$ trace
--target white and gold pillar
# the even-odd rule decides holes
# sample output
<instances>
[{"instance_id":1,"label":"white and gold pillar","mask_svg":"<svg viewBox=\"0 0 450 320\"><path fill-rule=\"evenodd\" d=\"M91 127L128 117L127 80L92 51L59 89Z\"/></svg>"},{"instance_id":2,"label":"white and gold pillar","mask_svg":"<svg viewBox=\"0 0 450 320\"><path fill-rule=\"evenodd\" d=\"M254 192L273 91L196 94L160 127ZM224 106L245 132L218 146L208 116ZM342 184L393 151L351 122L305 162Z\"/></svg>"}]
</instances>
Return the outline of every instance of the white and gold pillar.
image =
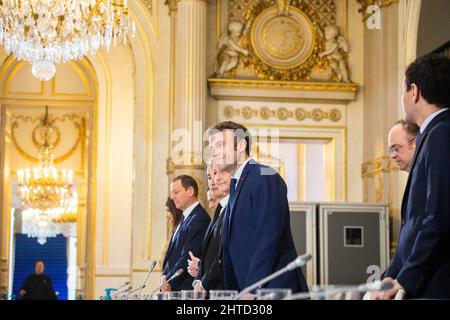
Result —
<instances>
[{"instance_id":1,"label":"white and gold pillar","mask_svg":"<svg viewBox=\"0 0 450 320\"><path fill-rule=\"evenodd\" d=\"M172 60L171 73L171 101L170 124L171 128L170 145L168 164L168 173L171 178L180 174L188 174L195 177L199 184L201 199L204 199L205 189L205 176L202 156L203 134L205 127L205 114L207 94L206 55L207 15L207 0L179 0L177 1L168 1L172 32L171 51Z\"/></svg>"}]
</instances>

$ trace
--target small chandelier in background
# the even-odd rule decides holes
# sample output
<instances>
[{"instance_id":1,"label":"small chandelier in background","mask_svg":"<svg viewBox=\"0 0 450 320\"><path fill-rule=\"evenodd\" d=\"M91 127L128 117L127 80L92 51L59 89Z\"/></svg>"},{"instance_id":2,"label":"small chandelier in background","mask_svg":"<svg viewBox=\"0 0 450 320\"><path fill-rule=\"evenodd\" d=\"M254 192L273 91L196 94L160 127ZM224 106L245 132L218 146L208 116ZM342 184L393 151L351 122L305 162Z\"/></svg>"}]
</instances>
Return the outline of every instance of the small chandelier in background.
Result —
<instances>
[{"instance_id":1,"label":"small chandelier in background","mask_svg":"<svg viewBox=\"0 0 450 320\"><path fill-rule=\"evenodd\" d=\"M60 208L48 209L44 211L37 209L27 209L22 212L22 233L26 234L30 237L36 237L39 244L44 245L48 238L57 236L57 235L61 234L67 238L76 236L77 216L78 210L77 195L73 193L73 196L70 200L69 204L66 209Z\"/></svg>"},{"instance_id":2,"label":"small chandelier in background","mask_svg":"<svg viewBox=\"0 0 450 320\"><path fill-rule=\"evenodd\" d=\"M1 0L0 5L0 46L3 45L7 54L13 53L18 60L24 60L32 63L32 74L41 81L48 81L53 77L56 71L56 64L78 59L88 54L93 54L103 45L108 51L111 45L116 46L117 42L121 42L125 44L129 36L134 37L136 29L135 23L131 20L127 0Z\"/></svg>"},{"instance_id":3,"label":"small chandelier in background","mask_svg":"<svg viewBox=\"0 0 450 320\"><path fill-rule=\"evenodd\" d=\"M62 227L70 229L65 223L69 223L76 222L77 202L77 194L72 192L74 180L74 174L72 170L62 169L57 169L53 163L53 152L55 141L60 139L55 137L59 132L50 119L48 113L48 107L46 107L46 112L37 128L36 128L40 138L33 137L35 141L41 140L38 153L38 164L36 167L23 169L18 170L18 189L23 210L23 232L30 236L38 238L39 243L44 244L46 237L55 236L60 233L68 234L68 231L63 232Z\"/></svg>"}]
</instances>

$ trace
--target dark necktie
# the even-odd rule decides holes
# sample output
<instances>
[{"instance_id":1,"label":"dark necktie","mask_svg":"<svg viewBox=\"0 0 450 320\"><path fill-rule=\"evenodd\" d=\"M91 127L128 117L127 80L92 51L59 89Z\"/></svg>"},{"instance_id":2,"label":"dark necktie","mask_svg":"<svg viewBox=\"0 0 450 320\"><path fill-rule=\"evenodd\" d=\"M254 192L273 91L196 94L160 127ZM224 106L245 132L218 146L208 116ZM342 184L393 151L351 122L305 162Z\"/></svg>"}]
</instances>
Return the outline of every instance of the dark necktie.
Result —
<instances>
[{"instance_id":1,"label":"dark necktie","mask_svg":"<svg viewBox=\"0 0 450 320\"><path fill-rule=\"evenodd\" d=\"M415 140L416 144L417 147L420 142L420 138L421 140L422 133L419 131L416 136Z\"/></svg>"},{"instance_id":2,"label":"dark necktie","mask_svg":"<svg viewBox=\"0 0 450 320\"><path fill-rule=\"evenodd\" d=\"M222 232L224 228L228 233L230 215L231 213L231 209L233 205L235 194L236 185L237 179L232 178L230 182L230 193L229 200L227 206L225 210L224 222L222 228Z\"/></svg>"},{"instance_id":3,"label":"dark necktie","mask_svg":"<svg viewBox=\"0 0 450 320\"><path fill-rule=\"evenodd\" d=\"M232 178L230 182L230 195L229 202L230 204L234 202L237 180L238 179Z\"/></svg>"},{"instance_id":4,"label":"dark necktie","mask_svg":"<svg viewBox=\"0 0 450 320\"><path fill-rule=\"evenodd\" d=\"M220 215L220 211L221 213L222 207L220 203L219 203L216 208L213 219L214 222L217 221L217 220Z\"/></svg>"},{"instance_id":5,"label":"dark necktie","mask_svg":"<svg viewBox=\"0 0 450 320\"><path fill-rule=\"evenodd\" d=\"M177 227L178 227L178 231L175 233L177 234L174 233L174 235L172 239L173 242L176 236L177 237L181 231L181 228L185 218L183 213L181 216L181 217L180 221ZM176 227L174 232L177 230L177 228Z\"/></svg>"}]
</instances>

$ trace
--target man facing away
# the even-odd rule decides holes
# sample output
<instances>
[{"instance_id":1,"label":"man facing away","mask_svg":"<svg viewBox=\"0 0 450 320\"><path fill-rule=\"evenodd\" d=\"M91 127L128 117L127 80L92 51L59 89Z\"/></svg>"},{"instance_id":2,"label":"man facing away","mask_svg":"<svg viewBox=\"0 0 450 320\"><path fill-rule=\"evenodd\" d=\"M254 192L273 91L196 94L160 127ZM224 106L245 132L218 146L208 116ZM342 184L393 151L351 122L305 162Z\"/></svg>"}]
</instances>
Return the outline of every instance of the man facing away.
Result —
<instances>
[{"instance_id":1,"label":"man facing away","mask_svg":"<svg viewBox=\"0 0 450 320\"><path fill-rule=\"evenodd\" d=\"M401 227L397 248L392 261L384 276L384 281L393 284L393 288L374 297L380 299L392 299L401 288L408 298L419 298L450 299L450 293L450 120L450 59L442 55L427 55L417 59L406 70L402 91L403 106L406 122L416 123L420 128L416 144L416 149L412 162L407 184L402 203L401 216Z\"/></svg>"}]
</instances>

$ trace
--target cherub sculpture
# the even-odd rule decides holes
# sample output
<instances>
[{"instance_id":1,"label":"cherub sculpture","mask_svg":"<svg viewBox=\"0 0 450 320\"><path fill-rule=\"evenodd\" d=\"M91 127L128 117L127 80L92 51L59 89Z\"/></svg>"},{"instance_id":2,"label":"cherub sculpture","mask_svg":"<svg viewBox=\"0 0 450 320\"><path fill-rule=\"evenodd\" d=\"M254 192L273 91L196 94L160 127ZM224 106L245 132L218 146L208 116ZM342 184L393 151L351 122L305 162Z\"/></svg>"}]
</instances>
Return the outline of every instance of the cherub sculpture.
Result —
<instances>
[{"instance_id":1,"label":"cherub sculpture","mask_svg":"<svg viewBox=\"0 0 450 320\"><path fill-rule=\"evenodd\" d=\"M229 23L228 28L228 34L223 35L219 40L219 45L217 57L217 64L216 77L223 77L224 74L237 67L239 60L239 54L243 54L244 56L248 56L249 52L240 45L240 38L242 34L244 26L241 22L234 21Z\"/></svg>"},{"instance_id":2,"label":"cherub sculpture","mask_svg":"<svg viewBox=\"0 0 450 320\"><path fill-rule=\"evenodd\" d=\"M348 71L345 59L343 53L348 53L348 45L346 39L341 35L337 26L328 26L324 28L325 40L325 51L319 54L320 59L325 57L328 61L331 68L336 74L338 78L339 82L350 82L348 75Z\"/></svg>"}]
</instances>

